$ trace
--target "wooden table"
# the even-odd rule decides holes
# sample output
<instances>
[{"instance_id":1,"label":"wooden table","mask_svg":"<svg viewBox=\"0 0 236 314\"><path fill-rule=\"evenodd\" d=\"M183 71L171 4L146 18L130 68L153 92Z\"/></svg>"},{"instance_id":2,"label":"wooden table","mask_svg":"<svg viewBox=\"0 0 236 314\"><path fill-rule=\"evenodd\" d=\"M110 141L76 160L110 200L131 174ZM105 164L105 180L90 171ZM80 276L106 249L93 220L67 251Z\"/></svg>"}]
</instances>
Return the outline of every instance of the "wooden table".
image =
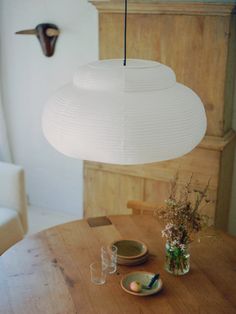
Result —
<instances>
[{"instance_id":1,"label":"wooden table","mask_svg":"<svg viewBox=\"0 0 236 314\"><path fill-rule=\"evenodd\" d=\"M155 219L149 216L110 216L111 225L90 227L86 220L77 221L61 225L39 233L25 239L13 247L0 257L0 314L12 313L19 314L49 313L114 314L158 313L162 314L171 313L225 313L229 314L236 313L236 239L224 234L219 234L215 237L202 239L200 243L193 243L191 250L191 269L188 275L177 277L169 274L163 270L164 256L164 242L160 235L160 227ZM147 243L151 254L149 261L142 265L134 267L119 266L119 273L110 275L105 285L99 286L93 285L90 280L89 264L100 259L100 246L122 238L130 238L142 240ZM163 290L158 294L147 297L137 297L126 293L120 286L120 280L123 275L135 270L144 270L160 273L164 284Z\"/></svg>"}]
</instances>

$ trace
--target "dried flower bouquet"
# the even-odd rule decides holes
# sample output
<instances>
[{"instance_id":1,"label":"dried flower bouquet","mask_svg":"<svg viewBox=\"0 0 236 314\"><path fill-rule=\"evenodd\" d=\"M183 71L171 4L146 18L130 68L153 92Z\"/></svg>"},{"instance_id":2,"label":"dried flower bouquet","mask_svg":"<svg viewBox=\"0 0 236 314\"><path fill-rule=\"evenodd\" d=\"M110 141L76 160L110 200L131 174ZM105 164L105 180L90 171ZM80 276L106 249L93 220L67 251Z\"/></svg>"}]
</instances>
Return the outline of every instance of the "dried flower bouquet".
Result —
<instances>
[{"instance_id":1,"label":"dried flower bouquet","mask_svg":"<svg viewBox=\"0 0 236 314\"><path fill-rule=\"evenodd\" d=\"M194 235L208 225L209 218L207 215L200 213L200 207L202 210L203 205L207 205L210 201L208 198L207 193L209 186L209 182L203 190L193 189L191 186L192 176L189 181L180 191L177 186L178 180L178 173L171 184L171 190L169 198L165 202L165 206L157 211L156 213L161 220L166 224L162 232L162 236L166 238L167 241L166 246L166 260L165 269L169 272L178 275L186 274L189 270L189 257L188 246L193 241Z\"/></svg>"}]
</instances>

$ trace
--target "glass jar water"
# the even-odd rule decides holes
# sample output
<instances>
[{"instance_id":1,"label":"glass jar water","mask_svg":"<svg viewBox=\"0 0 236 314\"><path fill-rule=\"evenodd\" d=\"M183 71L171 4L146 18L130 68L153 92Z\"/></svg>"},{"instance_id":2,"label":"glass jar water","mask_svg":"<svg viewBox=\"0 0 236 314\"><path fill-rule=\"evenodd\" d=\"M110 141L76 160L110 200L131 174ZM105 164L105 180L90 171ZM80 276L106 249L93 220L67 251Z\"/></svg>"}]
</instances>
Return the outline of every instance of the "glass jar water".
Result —
<instances>
[{"instance_id":1,"label":"glass jar water","mask_svg":"<svg viewBox=\"0 0 236 314\"><path fill-rule=\"evenodd\" d=\"M182 248L178 246L171 246L167 241L166 246L166 251L165 266L165 270L170 273L176 275L183 275L188 273L190 269L190 260L189 247L187 246L183 246L183 248Z\"/></svg>"}]
</instances>

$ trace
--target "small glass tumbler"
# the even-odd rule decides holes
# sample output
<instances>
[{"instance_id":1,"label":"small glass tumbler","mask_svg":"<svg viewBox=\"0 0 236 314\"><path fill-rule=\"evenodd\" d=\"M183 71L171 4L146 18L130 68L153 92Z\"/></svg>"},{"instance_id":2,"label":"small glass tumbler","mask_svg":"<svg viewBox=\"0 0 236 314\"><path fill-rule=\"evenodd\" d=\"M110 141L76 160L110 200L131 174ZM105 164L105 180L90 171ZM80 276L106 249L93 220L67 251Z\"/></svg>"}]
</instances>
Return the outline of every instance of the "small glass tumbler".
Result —
<instances>
[{"instance_id":1,"label":"small glass tumbler","mask_svg":"<svg viewBox=\"0 0 236 314\"><path fill-rule=\"evenodd\" d=\"M115 273L117 269L117 247L114 245L110 246L102 246L101 251L101 257L102 263L106 268L107 266L107 272L110 274Z\"/></svg>"},{"instance_id":2,"label":"small glass tumbler","mask_svg":"<svg viewBox=\"0 0 236 314\"><path fill-rule=\"evenodd\" d=\"M101 285L105 283L106 281L107 267L101 262L95 262L91 264L90 264L91 282L97 285Z\"/></svg>"}]
</instances>

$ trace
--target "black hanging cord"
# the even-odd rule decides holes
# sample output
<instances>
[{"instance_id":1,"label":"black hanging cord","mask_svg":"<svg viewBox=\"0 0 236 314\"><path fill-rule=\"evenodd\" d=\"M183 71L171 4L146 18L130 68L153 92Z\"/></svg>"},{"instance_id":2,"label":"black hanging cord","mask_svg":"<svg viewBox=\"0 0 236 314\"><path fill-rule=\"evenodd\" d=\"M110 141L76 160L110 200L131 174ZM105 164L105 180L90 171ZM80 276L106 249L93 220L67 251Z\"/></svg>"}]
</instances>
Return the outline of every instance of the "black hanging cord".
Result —
<instances>
[{"instance_id":1,"label":"black hanging cord","mask_svg":"<svg viewBox=\"0 0 236 314\"><path fill-rule=\"evenodd\" d=\"M127 33L127 4L128 0L125 0L125 8L124 23L124 58L123 65L126 66L126 43L127 39L126 41Z\"/></svg>"}]
</instances>

